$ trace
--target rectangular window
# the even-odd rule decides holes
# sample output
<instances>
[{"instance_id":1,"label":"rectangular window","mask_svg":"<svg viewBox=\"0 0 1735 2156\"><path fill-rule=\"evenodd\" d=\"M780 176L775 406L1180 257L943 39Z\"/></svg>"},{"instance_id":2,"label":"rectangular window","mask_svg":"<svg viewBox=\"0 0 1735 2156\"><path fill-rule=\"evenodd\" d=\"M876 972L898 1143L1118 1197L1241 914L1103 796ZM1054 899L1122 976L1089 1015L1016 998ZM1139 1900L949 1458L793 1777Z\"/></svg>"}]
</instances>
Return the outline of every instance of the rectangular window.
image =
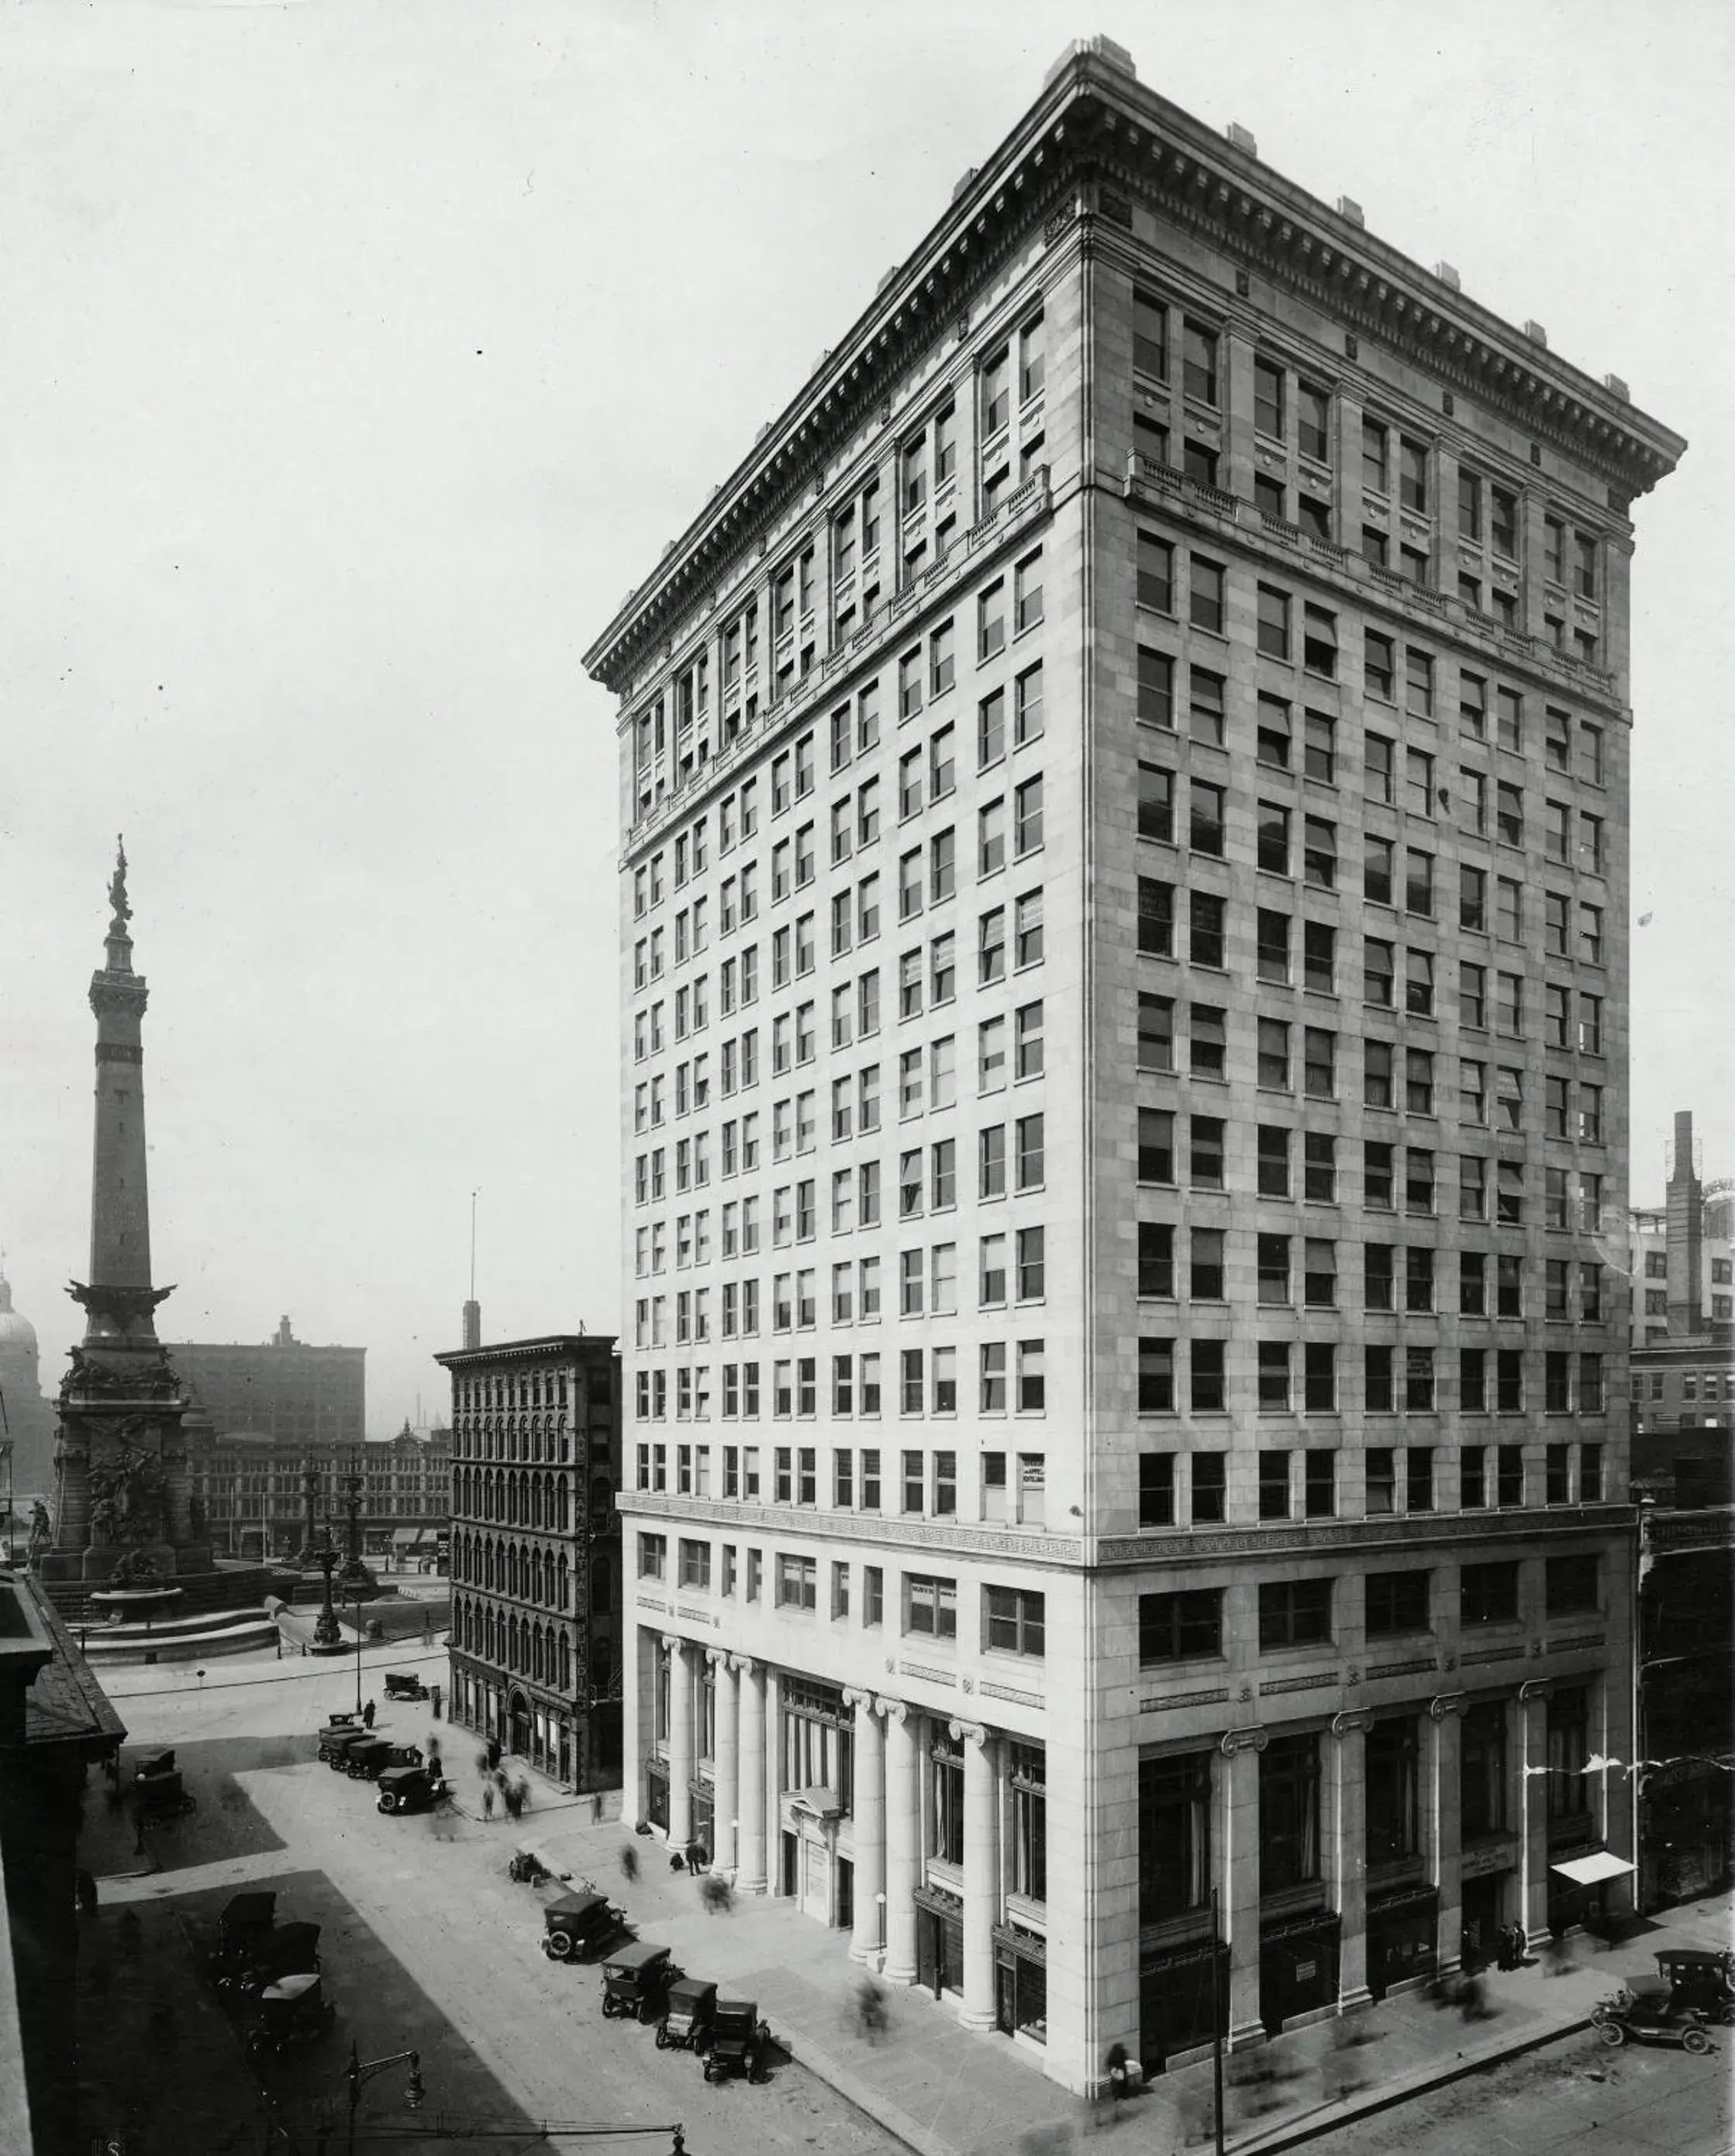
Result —
<instances>
[{"instance_id":1,"label":"rectangular window","mask_svg":"<svg viewBox=\"0 0 1735 2156\"><path fill-rule=\"evenodd\" d=\"M1328 1578L1260 1583L1259 1644L1261 1650L1331 1640L1332 1581Z\"/></svg>"}]
</instances>

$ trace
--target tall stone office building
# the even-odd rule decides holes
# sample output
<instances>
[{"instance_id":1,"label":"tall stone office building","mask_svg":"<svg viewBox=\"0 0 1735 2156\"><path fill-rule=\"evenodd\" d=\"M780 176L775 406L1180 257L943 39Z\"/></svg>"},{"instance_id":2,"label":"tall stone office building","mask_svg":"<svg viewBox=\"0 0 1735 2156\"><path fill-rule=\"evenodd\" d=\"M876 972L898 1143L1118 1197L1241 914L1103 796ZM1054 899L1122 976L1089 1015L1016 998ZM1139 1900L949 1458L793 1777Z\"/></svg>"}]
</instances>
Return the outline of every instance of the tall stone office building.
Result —
<instances>
[{"instance_id":1,"label":"tall stone office building","mask_svg":"<svg viewBox=\"0 0 1735 2156\"><path fill-rule=\"evenodd\" d=\"M1582 1763L1631 1757L1625 1299L1602 1260L1622 1247L1626 1190L1629 510L1684 444L1600 383L1367 233L1353 203L1328 208L1141 85L1106 40L1078 48L607 627L586 663L619 698L625 1103L628 1806L849 1937L853 1958L956 1994L963 2024L1041 2047L1049 2074L1082 2089L1117 2041L1157 2069L1209 2040L1214 1994L1237 2044L1482 1949L1495 1923L1570 1912L1573 1876L1624 1875L1633 1839L1627 1781Z\"/></svg>"}]
</instances>

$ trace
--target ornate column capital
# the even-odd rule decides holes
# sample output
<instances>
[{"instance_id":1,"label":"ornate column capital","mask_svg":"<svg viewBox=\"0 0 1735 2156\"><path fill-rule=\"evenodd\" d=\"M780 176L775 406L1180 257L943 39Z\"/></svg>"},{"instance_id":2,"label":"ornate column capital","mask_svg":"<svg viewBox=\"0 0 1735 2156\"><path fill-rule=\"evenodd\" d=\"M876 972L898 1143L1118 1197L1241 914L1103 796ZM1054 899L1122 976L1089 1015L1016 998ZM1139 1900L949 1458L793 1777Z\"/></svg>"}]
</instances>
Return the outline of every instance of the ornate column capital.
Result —
<instances>
[{"instance_id":1,"label":"ornate column capital","mask_svg":"<svg viewBox=\"0 0 1735 2156\"><path fill-rule=\"evenodd\" d=\"M761 1666L754 1656L737 1653L730 1653L728 1657L731 1666L742 1675L751 1677Z\"/></svg>"},{"instance_id":2,"label":"ornate column capital","mask_svg":"<svg viewBox=\"0 0 1735 2156\"><path fill-rule=\"evenodd\" d=\"M681 1635L663 1634L661 1637L661 1645L673 1653L679 1652L690 1643Z\"/></svg>"},{"instance_id":3,"label":"ornate column capital","mask_svg":"<svg viewBox=\"0 0 1735 2156\"><path fill-rule=\"evenodd\" d=\"M872 1691L865 1688L847 1686L843 1689L842 1697L846 1704L854 1707L865 1708L870 1716L880 1712L880 1703Z\"/></svg>"},{"instance_id":4,"label":"ornate column capital","mask_svg":"<svg viewBox=\"0 0 1735 2156\"><path fill-rule=\"evenodd\" d=\"M1333 1717L1330 1727L1332 1735L1341 1740L1353 1733L1363 1733L1373 1727L1375 1718L1372 1711L1365 1708L1342 1712Z\"/></svg>"},{"instance_id":5,"label":"ornate column capital","mask_svg":"<svg viewBox=\"0 0 1735 2156\"><path fill-rule=\"evenodd\" d=\"M889 1725L894 1722L901 1726L904 1725L911 1711L907 1702L881 1695L876 1700L877 1710L884 1714Z\"/></svg>"},{"instance_id":6,"label":"ornate column capital","mask_svg":"<svg viewBox=\"0 0 1735 2156\"><path fill-rule=\"evenodd\" d=\"M1261 1754L1267 1748L1270 1740L1268 1732L1262 1728L1246 1727L1225 1731L1220 1738L1219 1748L1223 1756L1230 1758L1245 1750Z\"/></svg>"},{"instance_id":7,"label":"ornate column capital","mask_svg":"<svg viewBox=\"0 0 1735 2156\"><path fill-rule=\"evenodd\" d=\"M1528 1702L1537 1700L1548 1700L1552 1695L1555 1681L1551 1678L1527 1680L1519 1686L1517 1697L1521 1702Z\"/></svg>"},{"instance_id":8,"label":"ornate column capital","mask_svg":"<svg viewBox=\"0 0 1735 2156\"><path fill-rule=\"evenodd\" d=\"M724 1648L706 1646L704 1650L705 1658L714 1668L725 1668L731 1665L732 1657L729 1650Z\"/></svg>"},{"instance_id":9,"label":"ornate column capital","mask_svg":"<svg viewBox=\"0 0 1735 2156\"><path fill-rule=\"evenodd\" d=\"M1430 1718L1440 1723L1450 1716L1464 1713L1469 1697L1466 1691L1440 1694L1430 1702L1428 1710Z\"/></svg>"},{"instance_id":10,"label":"ornate column capital","mask_svg":"<svg viewBox=\"0 0 1735 2156\"><path fill-rule=\"evenodd\" d=\"M947 1723L949 1733L955 1741L970 1743L984 1748L988 1742L988 1732L983 1725L955 1718Z\"/></svg>"}]
</instances>

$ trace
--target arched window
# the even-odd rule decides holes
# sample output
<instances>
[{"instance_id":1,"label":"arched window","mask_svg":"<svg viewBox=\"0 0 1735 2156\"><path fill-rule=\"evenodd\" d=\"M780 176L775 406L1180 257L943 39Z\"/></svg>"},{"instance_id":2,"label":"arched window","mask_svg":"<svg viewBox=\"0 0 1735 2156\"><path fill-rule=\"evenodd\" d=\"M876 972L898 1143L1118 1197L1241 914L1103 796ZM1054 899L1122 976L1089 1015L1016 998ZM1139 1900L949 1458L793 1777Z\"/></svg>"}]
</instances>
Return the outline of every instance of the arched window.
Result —
<instances>
[{"instance_id":1,"label":"arched window","mask_svg":"<svg viewBox=\"0 0 1735 2156\"><path fill-rule=\"evenodd\" d=\"M558 1557L557 1572L557 1594L555 1605L563 1613L568 1607L569 1568L566 1554L562 1552Z\"/></svg>"},{"instance_id":2,"label":"arched window","mask_svg":"<svg viewBox=\"0 0 1735 2156\"><path fill-rule=\"evenodd\" d=\"M568 1637L562 1633L559 1640L559 1686L563 1693L570 1693L572 1687L572 1665L571 1645Z\"/></svg>"},{"instance_id":3,"label":"arched window","mask_svg":"<svg viewBox=\"0 0 1735 2156\"><path fill-rule=\"evenodd\" d=\"M590 1487L590 1506L593 1522L599 1522L607 1518L613 1507L613 1487L608 1476L599 1475L593 1477Z\"/></svg>"}]
</instances>

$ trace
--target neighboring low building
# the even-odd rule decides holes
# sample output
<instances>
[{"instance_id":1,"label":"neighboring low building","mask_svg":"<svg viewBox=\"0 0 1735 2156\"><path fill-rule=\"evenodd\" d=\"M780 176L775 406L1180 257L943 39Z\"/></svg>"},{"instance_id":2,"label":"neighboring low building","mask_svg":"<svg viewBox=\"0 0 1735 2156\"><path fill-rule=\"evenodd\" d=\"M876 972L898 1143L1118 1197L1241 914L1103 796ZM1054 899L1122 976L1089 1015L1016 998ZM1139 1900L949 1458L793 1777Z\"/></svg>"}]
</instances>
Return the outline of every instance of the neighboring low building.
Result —
<instances>
[{"instance_id":1,"label":"neighboring low building","mask_svg":"<svg viewBox=\"0 0 1735 2156\"><path fill-rule=\"evenodd\" d=\"M311 1344L295 1339L286 1315L272 1340L264 1343L168 1342L167 1355L198 1409L203 1409L218 1435L248 1431L300 1444L309 1451L329 1452L363 1444L365 1435L365 1348Z\"/></svg>"},{"instance_id":2,"label":"neighboring low building","mask_svg":"<svg viewBox=\"0 0 1735 2156\"><path fill-rule=\"evenodd\" d=\"M191 1488L217 1552L237 1558L293 1562L308 1541L308 1476L314 1477L312 1518L319 1540L330 1526L341 1548L346 1523L343 1479L353 1472L362 1475L362 1557L372 1565L386 1562L444 1569L450 1524L451 1431L439 1426L419 1432L406 1424L393 1440L334 1448L249 1431L215 1435L191 1414L186 1420Z\"/></svg>"},{"instance_id":3,"label":"neighboring low building","mask_svg":"<svg viewBox=\"0 0 1735 2156\"><path fill-rule=\"evenodd\" d=\"M48 1598L22 1573L0 1568L0 1882L9 1945L9 1967L0 1972L0 2145L9 2156L51 2156L78 2148L77 1961L77 1849L84 1784L89 1766L117 1753L127 1733Z\"/></svg>"},{"instance_id":4,"label":"neighboring low building","mask_svg":"<svg viewBox=\"0 0 1735 2156\"><path fill-rule=\"evenodd\" d=\"M577 1333L471 1347L437 1356L453 1381L453 1512L450 1718L580 1789L609 1788L619 1782L621 1753L621 1563L614 1498L620 1476L621 1394L614 1338Z\"/></svg>"},{"instance_id":5,"label":"neighboring low building","mask_svg":"<svg viewBox=\"0 0 1735 2156\"><path fill-rule=\"evenodd\" d=\"M1735 1325L1729 1322L1727 1205L1700 1182L1694 1163L1692 1114L1678 1112L1666 1207L1635 1217L1635 1225L1632 1472L1635 1492L1641 1500L1637 1625L1639 1906L1645 1909L1719 1889L1735 1872Z\"/></svg>"},{"instance_id":6,"label":"neighboring low building","mask_svg":"<svg viewBox=\"0 0 1735 2156\"><path fill-rule=\"evenodd\" d=\"M1728 1202L1712 1197L1695 1172L1692 1112L1676 1113L1672 1168L1665 1207L1633 1215L1632 1471L1635 1495L1671 1506L1727 1505L1735 1499L1735 1322L1731 1322L1731 1247L1727 1233Z\"/></svg>"}]
</instances>

